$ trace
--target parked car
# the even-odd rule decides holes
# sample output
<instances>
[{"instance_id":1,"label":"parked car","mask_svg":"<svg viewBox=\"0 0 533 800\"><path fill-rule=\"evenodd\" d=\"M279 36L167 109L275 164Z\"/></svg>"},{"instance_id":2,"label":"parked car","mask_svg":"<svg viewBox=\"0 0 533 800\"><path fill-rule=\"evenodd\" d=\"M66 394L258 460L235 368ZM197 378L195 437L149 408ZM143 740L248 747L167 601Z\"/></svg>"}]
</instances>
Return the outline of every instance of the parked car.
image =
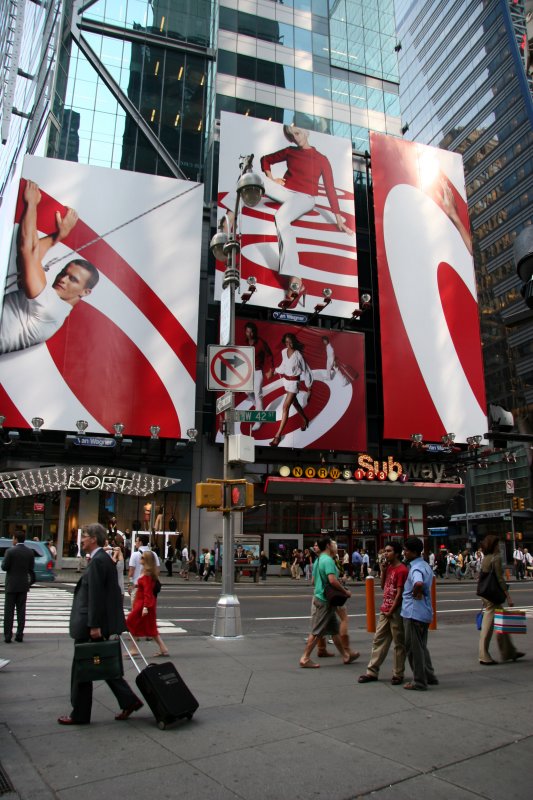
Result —
<instances>
[{"instance_id":1,"label":"parked car","mask_svg":"<svg viewBox=\"0 0 533 800\"><path fill-rule=\"evenodd\" d=\"M55 581L54 565L54 561L51 553L46 543L41 541L26 540L25 545L33 550L35 554L34 570L37 582ZM0 583L2 586L5 582L5 573L1 567L2 560L7 550L14 545L10 538L0 538Z\"/></svg>"}]
</instances>

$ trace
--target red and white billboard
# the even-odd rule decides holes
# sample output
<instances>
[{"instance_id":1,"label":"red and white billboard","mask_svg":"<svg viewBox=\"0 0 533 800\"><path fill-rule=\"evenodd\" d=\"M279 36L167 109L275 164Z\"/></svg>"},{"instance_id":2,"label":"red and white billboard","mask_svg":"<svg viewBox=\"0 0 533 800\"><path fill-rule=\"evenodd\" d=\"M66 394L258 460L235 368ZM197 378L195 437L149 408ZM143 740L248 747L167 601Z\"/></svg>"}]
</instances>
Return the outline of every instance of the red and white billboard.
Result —
<instances>
[{"instance_id":1,"label":"red and white billboard","mask_svg":"<svg viewBox=\"0 0 533 800\"><path fill-rule=\"evenodd\" d=\"M360 333L306 327L302 328L296 325L258 321L239 318L236 322L236 345L254 346L255 352L254 392L235 394L235 408L242 411L270 411L276 414L275 422L243 422L235 424L235 432L253 436L257 446L263 446L352 451L364 450L367 446L365 369L364 360L364 335ZM217 433L217 441L223 441L222 433Z\"/></svg>"},{"instance_id":2,"label":"red and white billboard","mask_svg":"<svg viewBox=\"0 0 533 800\"><path fill-rule=\"evenodd\" d=\"M462 159L459 154L370 132L377 246L384 402L384 438L408 439L413 432L422 433L426 440L439 440L444 433L454 432L458 442L464 442L466 437L484 433L487 429L485 390L475 279Z\"/></svg>"},{"instance_id":3,"label":"red and white billboard","mask_svg":"<svg viewBox=\"0 0 533 800\"><path fill-rule=\"evenodd\" d=\"M124 423L124 434L148 436L150 425L160 425L160 436L181 438L194 421L197 337L203 186L178 180L26 156L20 184L10 262L0 320L0 406L9 426L28 427L33 416L43 417L45 429L74 430L77 419L88 421L87 433L113 433L113 423Z\"/></svg>"},{"instance_id":4,"label":"red and white billboard","mask_svg":"<svg viewBox=\"0 0 533 800\"><path fill-rule=\"evenodd\" d=\"M257 289L249 303L274 309L285 300L291 284L296 287L286 307L312 312L316 304L323 301L323 288L332 289L332 301L327 310L327 315L349 318L359 304L351 143L347 139L222 111L221 121L218 196L218 222L223 221L224 229L231 229L235 209L236 185L239 178L241 157L253 154L253 169L265 182L265 196L255 208L242 207L237 221L241 246L241 292L247 290L246 278L253 276L257 281ZM225 264L217 261L216 270L215 299L220 299Z\"/></svg>"}]
</instances>

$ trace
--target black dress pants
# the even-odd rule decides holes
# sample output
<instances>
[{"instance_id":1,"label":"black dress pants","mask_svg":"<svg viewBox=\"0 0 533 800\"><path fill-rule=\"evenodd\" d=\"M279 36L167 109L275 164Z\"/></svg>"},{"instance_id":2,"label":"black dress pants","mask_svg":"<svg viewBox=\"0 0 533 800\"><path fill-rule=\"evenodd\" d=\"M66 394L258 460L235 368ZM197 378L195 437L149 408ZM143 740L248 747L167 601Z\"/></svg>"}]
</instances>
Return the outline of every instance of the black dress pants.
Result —
<instances>
[{"instance_id":1,"label":"black dress pants","mask_svg":"<svg viewBox=\"0 0 533 800\"><path fill-rule=\"evenodd\" d=\"M75 677L74 662L73 660L71 675L71 697L72 709L71 716L77 723L89 723L91 718L93 687L93 682L76 682ZM124 678L107 679L106 682L108 686L116 697L120 709L129 709L138 699ZM78 639L74 643L84 643L95 640L88 639Z\"/></svg>"},{"instance_id":2,"label":"black dress pants","mask_svg":"<svg viewBox=\"0 0 533 800\"><path fill-rule=\"evenodd\" d=\"M27 592L5 592L4 619L4 638L12 638L15 609L17 616L17 636L22 636L24 631L25 623L26 610Z\"/></svg>"}]
</instances>

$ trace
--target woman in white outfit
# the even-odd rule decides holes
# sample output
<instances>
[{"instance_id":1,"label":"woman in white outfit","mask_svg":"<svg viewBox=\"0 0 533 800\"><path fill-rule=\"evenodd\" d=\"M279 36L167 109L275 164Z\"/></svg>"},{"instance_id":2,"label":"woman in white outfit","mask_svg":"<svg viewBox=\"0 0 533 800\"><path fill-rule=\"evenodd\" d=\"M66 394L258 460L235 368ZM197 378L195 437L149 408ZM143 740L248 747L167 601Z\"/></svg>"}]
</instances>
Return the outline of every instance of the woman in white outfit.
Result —
<instances>
[{"instance_id":1,"label":"woman in white outfit","mask_svg":"<svg viewBox=\"0 0 533 800\"><path fill-rule=\"evenodd\" d=\"M303 421L300 430L305 431L309 425L309 421L297 397L299 389L300 380L305 380L306 385L309 390L312 381L311 372L303 356L303 346L293 334L288 333L283 336L282 341L284 348L281 353L282 359L280 366L275 368L275 373L281 376L284 388L286 393L282 410L282 417L276 434L270 443L271 447L277 447L280 443L284 429L287 423L291 406L295 408Z\"/></svg>"}]
</instances>

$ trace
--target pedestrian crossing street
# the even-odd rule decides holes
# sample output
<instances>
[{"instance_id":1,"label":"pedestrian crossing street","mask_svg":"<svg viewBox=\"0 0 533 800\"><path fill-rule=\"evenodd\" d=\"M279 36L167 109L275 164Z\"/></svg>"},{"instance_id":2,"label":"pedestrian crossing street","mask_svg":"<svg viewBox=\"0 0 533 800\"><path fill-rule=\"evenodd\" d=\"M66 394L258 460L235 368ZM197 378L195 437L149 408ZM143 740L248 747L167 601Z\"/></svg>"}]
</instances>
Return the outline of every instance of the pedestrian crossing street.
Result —
<instances>
[{"instance_id":1,"label":"pedestrian crossing street","mask_svg":"<svg viewBox=\"0 0 533 800\"><path fill-rule=\"evenodd\" d=\"M57 587L46 587L35 586L29 591L26 608L26 619L25 634L51 634L64 635L69 633L69 620L73 594L66 589ZM171 620L158 619L158 628L163 638L171 634L187 633L185 629L176 625ZM125 614L129 613L129 601L125 608Z\"/></svg>"}]
</instances>

